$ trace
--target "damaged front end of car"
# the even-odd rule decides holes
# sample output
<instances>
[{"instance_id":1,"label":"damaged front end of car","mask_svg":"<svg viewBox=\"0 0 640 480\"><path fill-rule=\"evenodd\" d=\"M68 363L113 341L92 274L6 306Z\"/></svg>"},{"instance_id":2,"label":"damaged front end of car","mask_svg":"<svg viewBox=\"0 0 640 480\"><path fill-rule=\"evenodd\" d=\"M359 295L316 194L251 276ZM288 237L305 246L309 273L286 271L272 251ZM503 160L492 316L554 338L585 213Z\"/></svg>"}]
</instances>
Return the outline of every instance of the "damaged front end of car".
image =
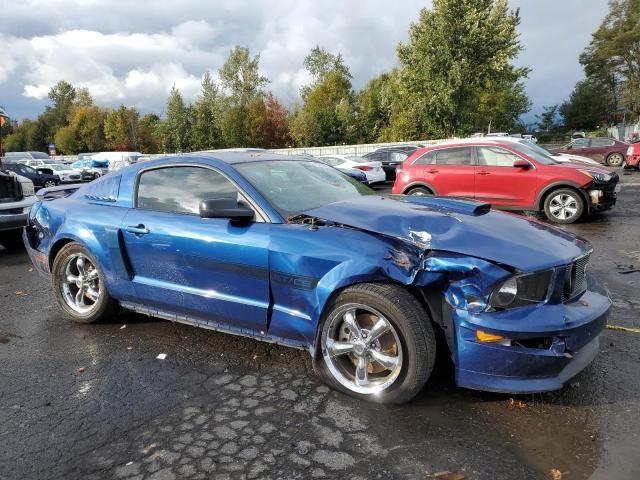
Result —
<instances>
[{"instance_id":1,"label":"damaged front end of car","mask_svg":"<svg viewBox=\"0 0 640 480\"><path fill-rule=\"evenodd\" d=\"M378 214L362 220L354 203L335 205L333 211L322 209L306 213L306 219L295 219L313 225L330 225L366 231L386 238L388 256L379 266L383 278L406 285L423 298L432 319L443 330L456 370L456 383L462 387L499 392L526 393L560 389L566 381L585 368L597 355L599 335L605 324L611 303L606 292L597 290L587 272L591 248L586 242L560 230L506 214L491 212L493 222L479 221L480 217L489 215L489 208L475 202L446 199L416 199L395 201L381 198ZM521 248L514 240L505 240L500 228L518 237L520 227L528 237ZM399 217L401 203L411 203L410 210L404 209ZM499 229L490 234L487 228Z\"/></svg>"}]
</instances>

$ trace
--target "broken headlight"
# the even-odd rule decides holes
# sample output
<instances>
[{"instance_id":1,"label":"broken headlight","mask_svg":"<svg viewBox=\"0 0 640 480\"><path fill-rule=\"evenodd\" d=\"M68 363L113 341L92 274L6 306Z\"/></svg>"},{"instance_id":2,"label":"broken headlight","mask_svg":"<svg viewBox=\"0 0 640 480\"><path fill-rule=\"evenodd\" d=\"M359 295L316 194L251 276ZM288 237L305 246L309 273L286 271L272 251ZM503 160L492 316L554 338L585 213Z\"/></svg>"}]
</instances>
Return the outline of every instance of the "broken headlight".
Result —
<instances>
[{"instance_id":1,"label":"broken headlight","mask_svg":"<svg viewBox=\"0 0 640 480\"><path fill-rule=\"evenodd\" d=\"M551 286L553 275L553 270L546 270L544 271L518 275L507 278L494 289L489 298L489 310L501 310L530 305L543 302L547 299Z\"/></svg>"}]
</instances>

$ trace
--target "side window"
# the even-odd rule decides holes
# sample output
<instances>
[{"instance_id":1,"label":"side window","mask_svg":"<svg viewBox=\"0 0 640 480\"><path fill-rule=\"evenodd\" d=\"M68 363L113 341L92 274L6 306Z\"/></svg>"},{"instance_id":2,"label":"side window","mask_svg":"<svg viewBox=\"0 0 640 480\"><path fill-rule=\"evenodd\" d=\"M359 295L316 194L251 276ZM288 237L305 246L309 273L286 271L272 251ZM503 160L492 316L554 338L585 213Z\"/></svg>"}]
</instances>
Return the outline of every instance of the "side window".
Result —
<instances>
[{"instance_id":1,"label":"side window","mask_svg":"<svg viewBox=\"0 0 640 480\"><path fill-rule=\"evenodd\" d=\"M594 147L598 147L613 146L614 142L612 140L605 138L601 138L597 139L593 139L590 144Z\"/></svg>"},{"instance_id":2,"label":"side window","mask_svg":"<svg viewBox=\"0 0 640 480\"><path fill-rule=\"evenodd\" d=\"M445 165L472 165L471 147L457 147L453 148L448 148L435 151L436 155L436 164Z\"/></svg>"},{"instance_id":3,"label":"side window","mask_svg":"<svg viewBox=\"0 0 640 480\"><path fill-rule=\"evenodd\" d=\"M168 167L146 171L142 173L139 180L137 194L137 208L158 211L191 214L199 214L199 202L204 199L230 197L240 200L240 193L232 183L219 173L207 168L195 167Z\"/></svg>"},{"instance_id":4,"label":"side window","mask_svg":"<svg viewBox=\"0 0 640 480\"><path fill-rule=\"evenodd\" d=\"M366 158L370 161L386 161L388 156L388 152L382 151L375 151L370 154L368 154Z\"/></svg>"},{"instance_id":5,"label":"side window","mask_svg":"<svg viewBox=\"0 0 640 480\"><path fill-rule=\"evenodd\" d=\"M587 139L581 138L577 139L575 139L571 144L573 148L584 148L588 146L588 142Z\"/></svg>"},{"instance_id":6,"label":"side window","mask_svg":"<svg viewBox=\"0 0 640 480\"><path fill-rule=\"evenodd\" d=\"M433 162L435 158L435 151L431 151L425 153L413 162L413 165L425 165L433 163Z\"/></svg>"},{"instance_id":7,"label":"side window","mask_svg":"<svg viewBox=\"0 0 640 480\"><path fill-rule=\"evenodd\" d=\"M512 167L514 162L514 161L522 159L520 157L504 149L497 147L484 147L481 146L477 147L478 161L479 165L489 166Z\"/></svg>"},{"instance_id":8,"label":"side window","mask_svg":"<svg viewBox=\"0 0 640 480\"><path fill-rule=\"evenodd\" d=\"M390 155L390 159L388 159L392 162L402 162L408 158L407 154L403 152L391 152Z\"/></svg>"}]
</instances>

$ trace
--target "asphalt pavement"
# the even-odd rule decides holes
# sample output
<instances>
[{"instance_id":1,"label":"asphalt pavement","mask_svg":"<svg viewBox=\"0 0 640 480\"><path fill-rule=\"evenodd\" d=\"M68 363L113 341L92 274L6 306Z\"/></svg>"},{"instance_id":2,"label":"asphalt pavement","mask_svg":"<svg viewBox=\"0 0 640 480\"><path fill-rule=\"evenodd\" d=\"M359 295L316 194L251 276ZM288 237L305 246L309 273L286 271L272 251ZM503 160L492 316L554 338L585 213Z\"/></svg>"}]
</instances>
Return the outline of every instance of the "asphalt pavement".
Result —
<instances>
[{"instance_id":1,"label":"asphalt pavement","mask_svg":"<svg viewBox=\"0 0 640 480\"><path fill-rule=\"evenodd\" d=\"M74 479L335 478L441 478L442 472L458 472L466 479L549 479L556 468L564 479L640 479L640 333L606 329L597 360L560 392L519 396L483 393L459 388L453 384L453 368L444 355L438 356L435 373L419 396L407 405L387 406L360 402L326 388L313 373L307 353L124 312L105 324L79 325L65 320L56 307L49 282L34 271L25 252L0 251L0 479ZM640 272L621 273L640 266L640 173L621 174L624 183L617 207L590 220L565 228L590 240L595 248L591 267L610 291L614 304L609 324L640 329Z\"/></svg>"}]
</instances>

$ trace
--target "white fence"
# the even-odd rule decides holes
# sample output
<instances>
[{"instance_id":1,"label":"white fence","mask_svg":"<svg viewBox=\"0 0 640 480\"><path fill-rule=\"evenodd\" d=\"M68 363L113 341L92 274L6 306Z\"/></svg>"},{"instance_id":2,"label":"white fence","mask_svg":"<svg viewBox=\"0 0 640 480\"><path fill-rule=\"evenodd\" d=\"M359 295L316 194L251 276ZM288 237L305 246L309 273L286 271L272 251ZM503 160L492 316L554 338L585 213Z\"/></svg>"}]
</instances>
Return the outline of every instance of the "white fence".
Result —
<instances>
[{"instance_id":1,"label":"white fence","mask_svg":"<svg viewBox=\"0 0 640 480\"><path fill-rule=\"evenodd\" d=\"M383 147L390 147L414 145L419 146L428 146L443 142L445 139L429 140L401 142L379 143L348 145L343 145L312 147L288 148L277 149L269 150L275 153L290 155L294 155L304 153L315 156L324 155L347 154L362 155ZM78 160L76 155L59 155L51 158L66 162ZM150 154L142 156L148 158L156 158L175 154ZM224 151L225 149L219 150Z\"/></svg>"},{"instance_id":2,"label":"white fence","mask_svg":"<svg viewBox=\"0 0 640 480\"><path fill-rule=\"evenodd\" d=\"M362 155L382 147L410 145L426 146L442 142L444 140L426 140L424 141L396 142L390 143L359 144L357 145L344 145L313 147L274 149L273 152L283 154L292 155L304 153L316 156L324 155L347 154Z\"/></svg>"},{"instance_id":3,"label":"white fence","mask_svg":"<svg viewBox=\"0 0 640 480\"><path fill-rule=\"evenodd\" d=\"M632 134L636 132L640 132L640 122L631 125L627 125L623 127L619 126L615 127L610 127L608 130L608 134L615 139L625 141L630 138Z\"/></svg>"}]
</instances>

